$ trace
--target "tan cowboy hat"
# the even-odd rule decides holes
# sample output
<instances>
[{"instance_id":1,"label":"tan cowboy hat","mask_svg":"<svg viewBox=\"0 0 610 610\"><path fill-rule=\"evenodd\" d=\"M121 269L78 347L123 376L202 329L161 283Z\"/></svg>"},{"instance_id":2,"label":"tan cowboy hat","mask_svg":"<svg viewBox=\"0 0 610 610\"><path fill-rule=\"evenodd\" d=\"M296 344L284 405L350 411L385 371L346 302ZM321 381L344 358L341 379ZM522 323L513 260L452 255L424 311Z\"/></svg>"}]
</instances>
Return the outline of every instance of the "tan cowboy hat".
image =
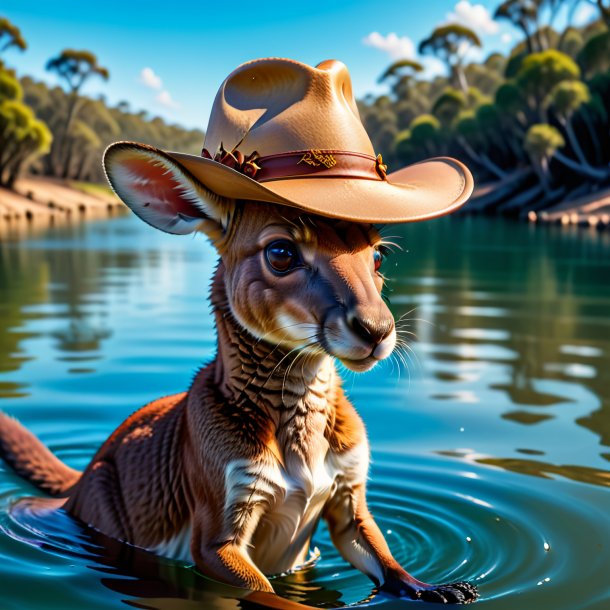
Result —
<instances>
[{"instance_id":1,"label":"tan cowboy hat","mask_svg":"<svg viewBox=\"0 0 610 610\"><path fill-rule=\"evenodd\" d=\"M473 189L472 174L461 162L450 158L434 158L388 173L380 155L376 155L360 119L347 67L339 61L327 60L313 67L289 59L267 58L244 63L229 75L220 88L214 102L201 157L173 151L164 153L216 194L233 199L248 199L290 206L323 216L369 223L398 223L425 220L454 211L468 199ZM116 143L107 149L104 161L107 166L114 153L118 154L131 143ZM122 191L109 179L121 197Z\"/></svg>"}]
</instances>

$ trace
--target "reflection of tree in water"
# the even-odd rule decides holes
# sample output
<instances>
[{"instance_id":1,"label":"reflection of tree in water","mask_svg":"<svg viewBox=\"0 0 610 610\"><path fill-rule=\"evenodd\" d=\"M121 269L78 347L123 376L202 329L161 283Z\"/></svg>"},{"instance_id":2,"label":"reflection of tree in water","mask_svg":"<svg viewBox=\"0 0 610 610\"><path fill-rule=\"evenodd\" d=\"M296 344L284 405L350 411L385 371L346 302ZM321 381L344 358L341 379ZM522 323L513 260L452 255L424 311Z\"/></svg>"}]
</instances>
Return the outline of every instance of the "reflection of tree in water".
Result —
<instances>
[{"instance_id":1,"label":"reflection of tree in water","mask_svg":"<svg viewBox=\"0 0 610 610\"><path fill-rule=\"evenodd\" d=\"M97 294L100 298L94 301L99 311L104 305L103 294L108 285L105 272L109 268L132 269L143 263L138 252L116 252L100 249L81 249L69 246L57 247L57 241L51 241L49 249L39 246L30 247L25 243L0 243L0 373L18 370L23 362L34 357L23 349L21 344L25 339L40 336L42 332L28 330L28 322L38 319L49 319L58 320L58 329L51 333L57 340L57 348L63 351L99 350L101 342L110 335L111 330L92 322L87 312ZM0 383L0 397L14 397L21 394L21 388L16 384L7 381ZM121 288L115 283L111 286L114 291ZM84 230L80 226L75 232Z\"/></svg>"},{"instance_id":2,"label":"reflection of tree in water","mask_svg":"<svg viewBox=\"0 0 610 610\"><path fill-rule=\"evenodd\" d=\"M425 304L418 308L411 317L427 317L435 324L418 326L415 330L434 346L434 359L458 363L488 359L478 351L484 346L498 347L491 360L501 366L504 372L496 374L488 388L506 393L515 408L502 416L525 425L534 425L555 416L554 407L573 400L551 381L580 384L596 395L601 404L599 409L575 421L600 436L602 445L610 446L610 325L607 313L610 309L610 284L602 279L610 275L610 237L603 233L523 226L506 222L468 218L459 220L445 220L392 230L407 236L400 244L409 252L396 253L388 262L387 274L398 279L400 269L402 283L395 282L391 297L433 293L436 299L427 316ZM462 329L478 329L480 336L469 337L458 334ZM452 381L450 372L442 371L437 375L440 380ZM400 314L412 308L405 304L395 313ZM459 383L463 379L456 374L454 381ZM494 338L500 329L502 338Z\"/></svg>"},{"instance_id":3,"label":"reflection of tree in water","mask_svg":"<svg viewBox=\"0 0 610 610\"><path fill-rule=\"evenodd\" d=\"M79 318L81 319L72 320L67 328L53 332L52 336L58 340L57 347L60 351L72 352L95 351L99 350L101 341L111 336L111 331L105 328L96 327L86 318Z\"/></svg>"},{"instance_id":4,"label":"reflection of tree in water","mask_svg":"<svg viewBox=\"0 0 610 610\"><path fill-rule=\"evenodd\" d=\"M553 464L539 460L511 458L483 457L476 457L473 461L480 464L498 467L509 471L547 479L561 477L576 481L604 487L610 487L610 472L590 467L574 465L563 465ZM438 454L450 457L473 459L469 456L459 451L439 451Z\"/></svg>"}]
</instances>

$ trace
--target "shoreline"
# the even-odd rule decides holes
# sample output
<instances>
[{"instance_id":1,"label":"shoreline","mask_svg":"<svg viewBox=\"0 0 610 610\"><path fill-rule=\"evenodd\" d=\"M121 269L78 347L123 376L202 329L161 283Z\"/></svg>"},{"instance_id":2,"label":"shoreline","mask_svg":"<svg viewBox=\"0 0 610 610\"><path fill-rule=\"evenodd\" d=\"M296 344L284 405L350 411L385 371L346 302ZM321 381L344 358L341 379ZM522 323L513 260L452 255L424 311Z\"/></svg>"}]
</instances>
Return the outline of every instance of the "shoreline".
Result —
<instances>
[{"instance_id":1,"label":"shoreline","mask_svg":"<svg viewBox=\"0 0 610 610\"><path fill-rule=\"evenodd\" d=\"M17 238L27 236L51 227L67 226L85 221L105 219L114 215L126 213L127 208L111 191L102 185L82 183L41 176L27 176L18 180L14 191L0 188L0 238Z\"/></svg>"},{"instance_id":2,"label":"shoreline","mask_svg":"<svg viewBox=\"0 0 610 610\"><path fill-rule=\"evenodd\" d=\"M82 183L43 176L27 176L19 180L14 191L0 187L0 238L18 238L31 235L49 228L73 225L84 221L99 220L126 213L128 209L110 189L104 185L92 183ZM610 186L597 191L565 199L544 210L517 210L510 207L511 198L505 198L508 190L521 180L525 173L517 172L507 180L483 184L476 188L471 199L458 214L483 214L496 217L511 216L535 224L551 224L610 230Z\"/></svg>"},{"instance_id":3,"label":"shoreline","mask_svg":"<svg viewBox=\"0 0 610 610\"><path fill-rule=\"evenodd\" d=\"M532 223L564 225L569 225L610 231L610 186L603 187L593 192L584 193L580 192L565 193L563 199L544 209L536 209L535 201L542 193L533 193L534 197L524 205L518 206L514 205L523 193L520 188L528 177L528 172L518 171L505 179L494 183L486 183L476 187L472 197L462 210L463 214L480 214L499 217L505 216Z\"/></svg>"}]
</instances>

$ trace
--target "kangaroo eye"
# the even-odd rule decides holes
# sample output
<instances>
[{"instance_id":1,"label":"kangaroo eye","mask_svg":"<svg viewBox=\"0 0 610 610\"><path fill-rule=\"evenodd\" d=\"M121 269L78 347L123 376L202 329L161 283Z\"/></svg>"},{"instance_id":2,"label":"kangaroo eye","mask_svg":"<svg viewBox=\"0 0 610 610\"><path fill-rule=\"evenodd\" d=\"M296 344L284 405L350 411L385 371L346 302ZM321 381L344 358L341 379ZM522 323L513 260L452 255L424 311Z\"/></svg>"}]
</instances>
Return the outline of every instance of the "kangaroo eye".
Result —
<instances>
[{"instance_id":1,"label":"kangaroo eye","mask_svg":"<svg viewBox=\"0 0 610 610\"><path fill-rule=\"evenodd\" d=\"M381 252L378 250L374 250L373 256L374 266L375 271L378 271L380 268L383 260L383 256Z\"/></svg>"},{"instance_id":2,"label":"kangaroo eye","mask_svg":"<svg viewBox=\"0 0 610 610\"><path fill-rule=\"evenodd\" d=\"M289 241L285 240L279 240L273 242L266 247L265 251L267 262L273 270L279 273L285 273L295 268L299 261L298 253L295 245Z\"/></svg>"}]
</instances>

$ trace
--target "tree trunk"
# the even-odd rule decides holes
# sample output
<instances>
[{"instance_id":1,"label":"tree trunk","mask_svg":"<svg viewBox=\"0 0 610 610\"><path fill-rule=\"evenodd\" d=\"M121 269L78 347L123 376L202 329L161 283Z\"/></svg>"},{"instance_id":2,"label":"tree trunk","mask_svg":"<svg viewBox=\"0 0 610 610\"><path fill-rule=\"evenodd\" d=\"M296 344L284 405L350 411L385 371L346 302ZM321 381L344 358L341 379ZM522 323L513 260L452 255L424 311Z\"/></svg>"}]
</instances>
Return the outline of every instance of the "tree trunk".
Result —
<instances>
[{"instance_id":1,"label":"tree trunk","mask_svg":"<svg viewBox=\"0 0 610 610\"><path fill-rule=\"evenodd\" d=\"M580 174L584 175L597 181L601 181L608 178L609 174L609 171L592 168L585 166L569 158L559 151L554 152L554 158L567 167Z\"/></svg>"},{"instance_id":2,"label":"tree trunk","mask_svg":"<svg viewBox=\"0 0 610 610\"><path fill-rule=\"evenodd\" d=\"M468 85L466 77L463 68L461 64L456 64L453 68L456 79L460 89L466 94L468 91Z\"/></svg>"},{"instance_id":3,"label":"tree trunk","mask_svg":"<svg viewBox=\"0 0 610 610\"><path fill-rule=\"evenodd\" d=\"M545 194L545 196L549 196L551 192L550 186L548 178L549 168L549 163L547 157L543 157L539 160L533 160L534 169L539 178Z\"/></svg>"},{"instance_id":4,"label":"tree trunk","mask_svg":"<svg viewBox=\"0 0 610 610\"><path fill-rule=\"evenodd\" d=\"M62 178L65 179L69 178L72 161L75 145L75 139L71 139L67 141L66 154L61 175Z\"/></svg>"},{"instance_id":5,"label":"tree trunk","mask_svg":"<svg viewBox=\"0 0 610 610\"><path fill-rule=\"evenodd\" d=\"M528 53L528 55L532 54L534 51L531 37L526 23L520 20L517 25L523 31L525 38L526 45Z\"/></svg>"},{"instance_id":6,"label":"tree trunk","mask_svg":"<svg viewBox=\"0 0 610 610\"><path fill-rule=\"evenodd\" d=\"M583 106L580 113L582 119L587 129L589 136L594 148L595 152L595 164L601 164L603 157L599 137L595 130L593 123L591 119L589 107Z\"/></svg>"},{"instance_id":7,"label":"tree trunk","mask_svg":"<svg viewBox=\"0 0 610 610\"><path fill-rule=\"evenodd\" d=\"M473 161L486 169L497 178L503 178L508 174L502 170L485 155L483 153L479 154L471 147L466 138L462 136L458 136L457 139L459 143L467 154Z\"/></svg>"},{"instance_id":8,"label":"tree trunk","mask_svg":"<svg viewBox=\"0 0 610 610\"><path fill-rule=\"evenodd\" d=\"M53 174L57 176L63 175L66 171L65 166L62 162L62 158L65 152L65 147L71 123L76 113L76 109L78 102L78 96L77 89L73 89L69 96L67 116L58 138L52 144L56 144L53 162Z\"/></svg>"}]
</instances>

